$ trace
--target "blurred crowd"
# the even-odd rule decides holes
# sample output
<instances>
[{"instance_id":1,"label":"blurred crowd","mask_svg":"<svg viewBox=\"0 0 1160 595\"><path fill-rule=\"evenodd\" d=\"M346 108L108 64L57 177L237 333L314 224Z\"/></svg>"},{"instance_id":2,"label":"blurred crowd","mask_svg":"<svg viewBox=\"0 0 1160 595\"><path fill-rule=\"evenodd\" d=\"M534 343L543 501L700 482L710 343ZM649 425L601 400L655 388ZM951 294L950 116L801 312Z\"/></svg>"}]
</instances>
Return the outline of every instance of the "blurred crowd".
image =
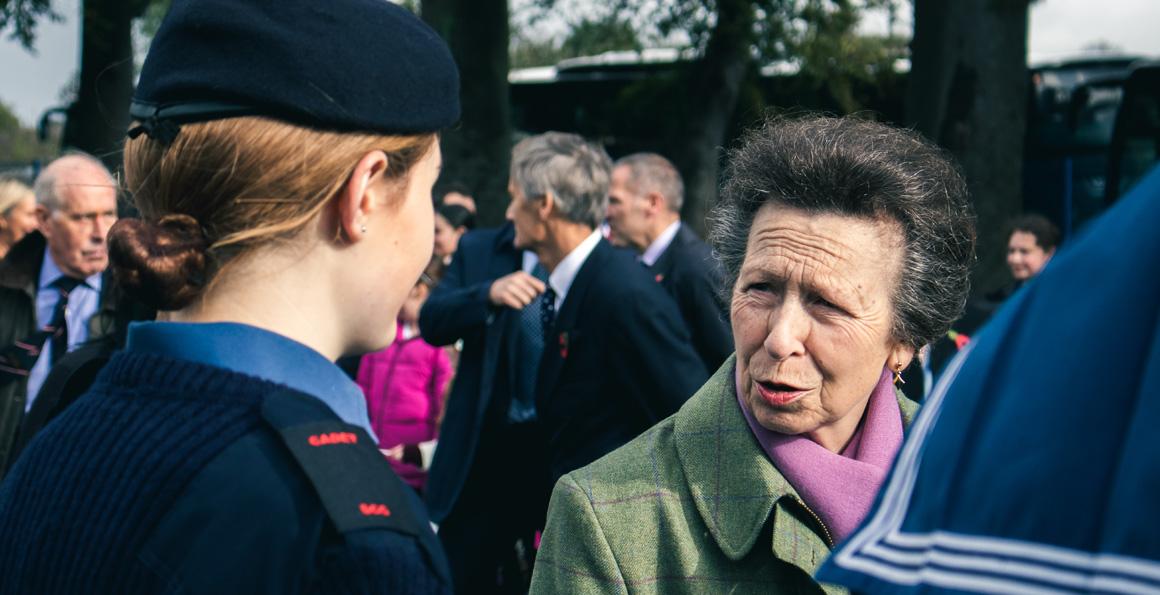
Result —
<instances>
[{"instance_id":1,"label":"blurred crowd","mask_svg":"<svg viewBox=\"0 0 1160 595\"><path fill-rule=\"evenodd\" d=\"M430 259L398 310L395 339L387 348L339 360L361 390L376 444L401 479L424 498L448 557L455 584L472 585L471 592L525 592L530 584L553 485L563 476L606 455L672 414L733 354L736 332L730 325L723 260L679 218L685 191L677 168L658 153L636 153L612 162L598 147L575 135L551 133L526 139L514 149L507 225L475 230L475 202L466 186L454 183L436 185ZM13 178L0 182L4 314L5 362L2 448L7 469L42 428L84 392L113 351L123 346L130 321L150 319L156 310L122 298L108 270L108 236L121 190L99 160L72 153L48 165L30 187ZM952 325L978 327L1003 301L1044 268L1058 247L1059 231L1041 215L1024 215L1011 223L1007 250L1012 282L971 302L970 314ZM967 332L948 330L952 352L969 345ZM773 382L775 396L807 387Z\"/></svg>"},{"instance_id":2,"label":"blurred crowd","mask_svg":"<svg viewBox=\"0 0 1160 595\"><path fill-rule=\"evenodd\" d=\"M969 292L977 235L966 182L950 155L917 133L854 117L769 117L726 152L719 200L705 224L681 220L687 193L679 170L660 150L612 158L599 143L565 131L529 135L512 146L504 224L480 228L472 189L440 178L439 135L460 118L457 69L444 43L412 14L390 3L344 1L335 19L301 18L317 6L296 0L274 12L260 2L176 1L143 65L119 176L91 155L68 152L27 181L0 179L0 593L335 593L910 592L1157 592L1160 588L1154 491L1159 457L1142 419L1155 419L1158 378L1154 330L1112 310L1154 322L1160 281L1101 269L1122 241L1150 268L1160 248L1142 226L1155 223L1159 173L1070 248L1050 220L1029 212L1010 222L1006 237L1008 283ZM117 213L125 196L133 196L134 216ZM1077 461L1093 481L1067 475Z\"/></svg>"}]
</instances>

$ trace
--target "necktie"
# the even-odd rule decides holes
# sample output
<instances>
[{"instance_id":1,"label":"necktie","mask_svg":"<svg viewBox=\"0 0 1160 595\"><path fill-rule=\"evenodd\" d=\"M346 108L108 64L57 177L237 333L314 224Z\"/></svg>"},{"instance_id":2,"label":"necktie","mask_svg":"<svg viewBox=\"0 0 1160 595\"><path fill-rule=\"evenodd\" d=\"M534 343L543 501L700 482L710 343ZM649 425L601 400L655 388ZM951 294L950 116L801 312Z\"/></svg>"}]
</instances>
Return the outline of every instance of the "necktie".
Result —
<instances>
[{"instance_id":1,"label":"necktie","mask_svg":"<svg viewBox=\"0 0 1160 595\"><path fill-rule=\"evenodd\" d=\"M541 307L541 322L543 327L544 339L545 345L549 345L556 312L555 305L557 295L554 289L548 284L546 289L542 296Z\"/></svg>"},{"instance_id":2,"label":"necktie","mask_svg":"<svg viewBox=\"0 0 1160 595\"><path fill-rule=\"evenodd\" d=\"M513 423L528 421L535 418L534 400L535 382L544 345L544 330L542 322L542 309L543 293L520 311L519 361L516 365L519 372L516 377L519 384L514 391L508 414L509 421ZM531 273L538 279L546 283L548 272L538 263Z\"/></svg>"},{"instance_id":3,"label":"necktie","mask_svg":"<svg viewBox=\"0 0 1160 595\"><path fill-rule=\"evenodd\" d=\"M68 350L67 310L69 293L82 282L78 279L62 276L49 285L59 292L58 300L48 324L30 335L0 350L0 377L7 378L26 377L38 358L45 343L51 341L52 348L51 355L53 364Z\"/></svg>"}]
</instances>

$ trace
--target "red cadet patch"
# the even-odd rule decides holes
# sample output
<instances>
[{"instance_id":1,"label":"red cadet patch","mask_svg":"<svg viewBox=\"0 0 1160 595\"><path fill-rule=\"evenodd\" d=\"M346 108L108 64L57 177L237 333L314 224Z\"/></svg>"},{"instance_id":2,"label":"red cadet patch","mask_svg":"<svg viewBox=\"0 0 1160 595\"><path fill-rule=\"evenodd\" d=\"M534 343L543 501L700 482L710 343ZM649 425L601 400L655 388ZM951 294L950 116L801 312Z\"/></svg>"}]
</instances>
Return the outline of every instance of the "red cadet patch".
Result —
<instances>
[{"instance_id":1,"label":"red cadet patch","mask_svg":"<svg viewBox=\"0 0 1160 595\"><path fill-rule=\"evenodd\" d=\"M308 443L312 446L317 447L338 444L357 444L358 439L356 434L349 432L331 432L308 436Z\"/></svg>"}]
</instances>

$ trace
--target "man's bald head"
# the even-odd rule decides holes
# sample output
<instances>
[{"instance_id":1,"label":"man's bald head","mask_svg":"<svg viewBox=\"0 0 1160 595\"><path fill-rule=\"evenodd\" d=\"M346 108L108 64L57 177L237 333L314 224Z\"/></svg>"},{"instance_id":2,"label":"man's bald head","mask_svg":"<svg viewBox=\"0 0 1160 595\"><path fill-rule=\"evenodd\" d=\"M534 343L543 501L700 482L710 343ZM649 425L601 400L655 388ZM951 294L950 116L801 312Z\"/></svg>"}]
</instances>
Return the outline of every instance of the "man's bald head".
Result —
<instances>
[{"instance_id":1,"label":"man's bald head","mask_svg":"<svg viewBox=\"0 0 1160 595\"><path fill-rule=\"evenodd\" d=\"M103 271L108 263L106 240L109 229L117 218L117 187L114 178L99 160L85 154L70 154L53 161L43 170L34 183L39 227L48 244L48 251L58 268L67 275L81 279Z\"/></svg>"},{"instance_id":2,"label":"man's bald head","mask_svg":"<svg viewBox=\"0 0 1160 595\"><path fill-rule=\"evenodd\" d=\"M34 192L37 204L50 211L60 209L63 202L62 195L68 193L71 186L78 185L112 189L115 195L116 183L112 175L102 162L90 155L82 153L70 153L51 162L41 171L34 183Z\"/></svg>"}]
</instances>

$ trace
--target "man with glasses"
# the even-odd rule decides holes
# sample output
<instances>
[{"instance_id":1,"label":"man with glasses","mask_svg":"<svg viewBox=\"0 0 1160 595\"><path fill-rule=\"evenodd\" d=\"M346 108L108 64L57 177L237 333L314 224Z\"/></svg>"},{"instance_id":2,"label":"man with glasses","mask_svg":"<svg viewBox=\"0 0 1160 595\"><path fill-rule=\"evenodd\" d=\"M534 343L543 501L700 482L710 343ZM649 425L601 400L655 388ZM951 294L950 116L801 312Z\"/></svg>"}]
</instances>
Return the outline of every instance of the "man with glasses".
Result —
<instances>
[{"instance_id":1,"label":"man with glasses","mask_svg":"<svg viewBox=\"0 0 1160 595\"><path fill-rule=\"evenodd\" d=\"M14 246L0 266L0 477L6 468L22 418L31 407L53 364L70 349L111 330L100 315L106 281L102 276L108 264L106 237L117 216L117 186L111 174L97 159L85 154L70 154L49 163L34 182L39 230L31 233Z\"/></svg>"}]
</instances>

